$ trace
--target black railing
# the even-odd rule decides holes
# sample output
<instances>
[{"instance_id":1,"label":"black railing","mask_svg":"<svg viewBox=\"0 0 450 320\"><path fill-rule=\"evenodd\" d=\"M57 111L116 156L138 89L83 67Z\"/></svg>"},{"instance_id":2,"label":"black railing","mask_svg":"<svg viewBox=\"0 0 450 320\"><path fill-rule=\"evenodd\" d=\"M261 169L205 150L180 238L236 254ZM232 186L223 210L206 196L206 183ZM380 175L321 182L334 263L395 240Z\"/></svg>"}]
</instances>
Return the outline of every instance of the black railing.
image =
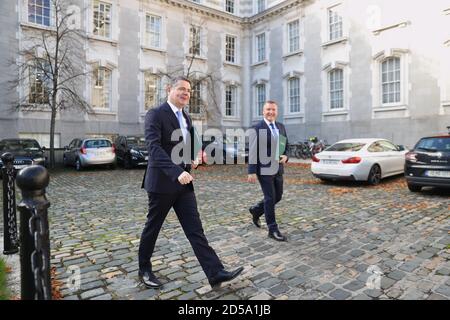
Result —
<instances>
[{"instance_id":1,"label":"black railing","mask_svg":"<svg viewBox=\"0 0 450 320\"><path fill-rule=\"evenodd\" d=\"M21 298L24 300L51 300L50 259L50 251L49 234L48 215L47 210L50 204L45 195L45 189L49 183L49 174L43 166L33 165L25 168L20 171L17 176L17 184L22 193L22 200L18 206L20 213L20 245L21 281Z\"/></svg>"},{"instance_id":2,"label":"black railing","mask_svg":"<svg viewBox=\"0 0 450 320\"><path fill-rule=\"evenodd\" d=\"M8 255L17 253L19 250L19 246L17 232L16 204L15 187L15 170L13 165L14 157L11 153L4 153L1 157L3 164L1 171L3 182L3 212L4 234L4 249L3 254Z\"/></svg>"}]
</instances>

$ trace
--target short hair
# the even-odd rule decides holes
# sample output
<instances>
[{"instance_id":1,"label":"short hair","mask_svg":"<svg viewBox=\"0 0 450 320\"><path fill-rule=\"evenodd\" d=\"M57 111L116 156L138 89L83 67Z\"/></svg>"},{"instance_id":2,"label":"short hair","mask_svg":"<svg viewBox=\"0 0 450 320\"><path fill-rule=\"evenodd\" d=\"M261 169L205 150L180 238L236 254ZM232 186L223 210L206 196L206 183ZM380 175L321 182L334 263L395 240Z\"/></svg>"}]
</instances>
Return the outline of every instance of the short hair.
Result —
<instances>
[{"instance_id":1,"label":"short hair","mask_svg":"<svg viewBox=\"0 0 450 320\"><path fill-rule=\"evenodd\" d=\"M267 100L264 104L264 106L268 104L274 104L278 106L278 105L275 101L271 100Z\"/></svg>"},{"instance_id":2,"label":"short hair","mask_svg":"<svg viewBox=\"0 0 450 320\"><path fill-rule=\"evenodd\" d=\"M189 83L191 86L192 84L191 82L187 77L183 76L178 76L170 80L170 86L172 86L172 87L176 85L179 81L185 81Z\"/></svg>"}]
</instances>

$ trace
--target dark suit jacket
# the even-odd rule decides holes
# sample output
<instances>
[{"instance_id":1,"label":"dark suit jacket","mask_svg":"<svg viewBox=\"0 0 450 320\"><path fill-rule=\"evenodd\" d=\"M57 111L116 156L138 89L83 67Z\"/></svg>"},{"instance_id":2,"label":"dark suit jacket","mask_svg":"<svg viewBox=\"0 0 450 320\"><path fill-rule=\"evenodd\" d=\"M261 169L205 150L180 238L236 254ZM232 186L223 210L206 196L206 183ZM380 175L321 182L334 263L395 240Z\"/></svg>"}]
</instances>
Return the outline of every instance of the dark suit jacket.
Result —
<instances>
[{"instance_id":1,"label":"dark suit jacket","mask_svg":"<svg viewBox=\"0 0 450 320\"><path fill-rule=\"evenodd\" d=\"M149 156L148 163L142 184L142 186L147 192L164 193L176 193L186 188L193 190L193 183L183 186L178 180L179 175L185 171L189 172L191 168L190 161L185 165L184 163L176 164L172 161L171 157L172 149L183 141L181 136L178 141L171 141L172 134L176 129L180 129L178 119L167 102L160 106L148 111L145 118L145 138ZM183 114L186 120L188 128L188 132L192 135L193 131L192 122L190 118L183 109ZM193 159L192 154L190 154L188 159Z\"/></svg>"},{"instance_id":2,"label":"dark suit jacket","mask_svg":"<svg viewBox=\"0 0 450 320\"><path fill-rule=\"evenodd\" d=\"M273 161L279 162L279 159L275 159L276 154L276 150L272 150L272 146L276 146L276 142L271 132L271 130L264 120L262 120L254 126L253 125L254 133L250 134L249 145L249 157L248 174L254 174L261 175L261 168L266 168L270 167ZM261 154L271 158L268 163L264 163L260 157L260 150L259 146L264 130L266 130L267 137L266 141L267 141L266 147L267 153L264 149ZM279 131L279 134L286 137L286 147L282 155L287 155L288 146L287 135L285 127L282 123L276 121L275 124ZM280 162L278 172L273 174L284 174L284 166Z\"/></svg>"}]
</instances>

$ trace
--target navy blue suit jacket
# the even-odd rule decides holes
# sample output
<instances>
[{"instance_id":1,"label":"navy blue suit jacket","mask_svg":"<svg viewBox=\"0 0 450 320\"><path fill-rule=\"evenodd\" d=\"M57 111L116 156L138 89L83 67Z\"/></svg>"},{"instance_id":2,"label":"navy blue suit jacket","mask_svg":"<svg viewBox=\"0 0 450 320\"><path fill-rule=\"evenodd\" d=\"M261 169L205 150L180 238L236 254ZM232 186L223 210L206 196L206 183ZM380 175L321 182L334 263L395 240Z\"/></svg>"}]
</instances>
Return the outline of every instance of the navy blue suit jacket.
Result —
<instances>
[{"instance_id":1,"label":"navy blue suit jacket","mask_svg":"<svg viewBox=\"0 0 450 320\"><path fill-rule=\"evenodd\" d=\"M261 168L266 168L270 167L273 161L279 162L279 159L275 159L276 154L275 149L272 153L272 145L275 146L276 142L271 132L271 130L264 120L262 120L252 127L255 131L255 135L251 134L249 142L249 157L248 174L254 174L261 175ZM266 157L270 157L270 161L268 163L264 163L260 157L260 140L264 131L266 129L266 142L267 140L266 149L267 151L263 150L262 153ZM279 134L286 137L286 147L282 155L287 155L288 146L287 135L285 127L282 123L276 121L275 124L279 131ZM279 163L278 171L273 174L284 174L284 168L283 164Z\"/></svg>"},{"instance_id":2,"label":"navy blue suit jacket","mask_svg":"<svg viewBox=\"0 0 450 320\"><path fill-rule=\"evenodd\" d=\"M182 185L177 178L185 171L189 172L191 168L190 161L185 165L184 163L176 164L171 160L172 149L182 141L181 135L178 141L171 141L172 134L176 129L180 129L177 117L167 102L160 106L148 111L145 118L145 139L149 156L148 163L142 184L142 188L149 192L169 194L178 192L186 188L193 190L193 184ZM193 131L192 122L189 116L183 111L183 115L186 120L188 128L188 139ZM193 159L191 153L188 159Z\"/></svg>"}]
</instances>

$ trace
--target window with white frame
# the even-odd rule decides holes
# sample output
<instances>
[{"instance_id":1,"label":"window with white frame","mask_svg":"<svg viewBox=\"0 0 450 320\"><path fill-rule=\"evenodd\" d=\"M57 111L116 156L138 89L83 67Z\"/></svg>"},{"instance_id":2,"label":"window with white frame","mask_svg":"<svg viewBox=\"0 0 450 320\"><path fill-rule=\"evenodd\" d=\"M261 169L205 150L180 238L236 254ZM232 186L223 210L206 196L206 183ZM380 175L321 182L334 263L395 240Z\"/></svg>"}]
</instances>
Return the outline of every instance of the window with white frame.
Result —
<instances>
[{"instance_id":1,"label":"window with white frame","mask_svg":"<svg viewBox=\"0 0 450 320\"><path fill-rule=\"evenodd\" d=\"M336 7L330 8L328 10L328 21L329 39L330 41L338 39L343 37L343 28L342 17L339 12L338 10L339 6L334 6Z\"/></svg>"},{"instance_id":2,"label":"window with white frame","mask_svg":"<svg viewBox=\"0 0 450 320\"><path fill-rule=\"evenodd\" d=\"M288 79L288 87L289 109L289 113L296 113L300 112L300 78L296 77L295 77Z\"/></svg>"},{"instance_id":3,"label":"window with white frame","mask_svg":"<svg viewBox=\"0 0 450 320\"><path fill-rule=\"evenodd\" d=\"M91 100L93 108L106 109L110 109L111 103L111 90L112 84L111 86L112 79L111 75L112 71L104 67L100 67L96 66L93 71L92 91L92 95Z\"/></svg>"},{"instance_id":4,"label":"window with white frame","mask_svg":"<svg viewBox=\"0 0 450 320\"><path fill-rule=\"evenodd\" d=\"M197 56L201 55L201 28L198 26L192 25L190 26L189 47L189 54Z\"/></svg>"},{"instance_id":5,"label":"window with white frame","mask_svg":"<svg viewBox=\"0 0 450 320\"><path fill-rule=\"evenodd\" d=\"M265 60L266 58L266 40L265 33L260 33L262 34L256 35L256 62L260 62Z\"/></svg>"},{"instance_id":6,"label":"window with white frame","mask_svg":"<svg viewBox=\"0 0 450 320\"><path fill-rule=\"evenodd\" d=\"M163 86L161 77L148 71L144 73L144 110L148 110L152 108L162 104L166 98Z\"/></svg>"},{"instance_id":7,"label":"window with white frame","mask_svg":"<svg viewBox=\"0 0 450 320\"><path fill-rule=\"evenodd\" d=\"M107 38L111 38L111 4L103 2L96 0L94 0L93 5L93 21L94 27L93 31L94 35L96 35Z\"/></svg>"},{"instance_id":8,"label":"window with white frame","mask_svg":"<svg viewBox=\"0 0 450 320\"><path fill-rule=\"evenodd\" d=\"M162 23L162 19L160 16L150 15L146 15L146 31L147 45L151 47L160 48L161 46L161 41Z\"/></svg>"},{"instance_id":9,"label":"window with white frame","mask_svg":"<svg viewBox=\"0 0 450 320\"><path fill-rule=\"evenodd\" d=\"M191 92L191 94L189 106L189 112L193 114L201 114L202 100L201 96L202 86L200 82L197 82L192 85Z\"/></svg>"},{"instance_id":10,"label":"window with white frame","mask_svg":"<svg viewBox=\"0 0 450 320\"><path fill-rule=\"evenodd\" d=\"M236 115L237 95L237 87L233 85L227 85L225 89L225 115L229 117L235 117Z\"/></svg>"},{"instance_id":11,"label":"window with white frame","mask_svg":"<svg viewBox=\"0 0 450 320\"><path fill-rule=\"evenodd\" d=\"M390 57L381 62L381 85L382 103L384 104L399 103L401 100L401 77L400 58L396 57Z\"/></svg>"},{"instance_id":12,"label":"window with white frame","mask_svg":"<svg viewBox=\"0 0 450 320\"><path fill-rule=\"evenodd\" d=\"M287 24L288 40L288 51L289 53L296 52L300 50L300 32L299 28L300 24L298 19Z\"/></svg>"},{"instance_id":13,"label":"window with white frame","mask_svg":"<svg viewBox=\"0 0 450 320\"><path fill-rule=\"evenodd\" d=\"M329 94L329 106L330 110L340 109L344 108L344 91L343 69L334 69L329 72L328 71Z\"/></svg>"},{"instance_id":14,"label":"window with white frame","mask_svg":"<svg viewBox=\"0 0 450 320\"><path fill-rule=\"evenodd\" d=\"M226 35L226 51L225 49L226 60L227 62L236 63L236 49L237 39L235 36L227 35Z\"/></svg>"},{"instance_id":15,"label":"window with white frame","mask_svg":"<svg viewBox=\"0 0 450 320\"><path fill-rule=\"evenodd\" d=\"M234 13L235 4L235 0L225 0L225 8L226 12L230 13Z\"/></svg>"},{"instance_id":16,"label":"window with white frame","mask_svg":"<svg viewBox=\"0 0 450 320\"><path fill-rule=\"evenodd\" d=\"M256 13L259 13L265 10L266 8L266 0L256 0Z\"/></svg>"},{"instance_id":17,"label":"window with white frame","mask_svg":"<svg viewBox=\"0 0 450 320\"><path fill-rule=\"evenodd\" d=\"M256 87L256 115L258 116L262 116L263 114L263 110L264 104L266 100L266 88L265 84L258 84Z\"/></svg>"},{"instance_id":18,"label":"window with white frame","mask_svg":"<svg viewBox=\"0 0 450 320\"><path fill-rule=\"evenodd\" d=\"M45 26L51 26L51 0L28 0L28 22L37 24Z\"/></svg>"},{"instance_id":19,"label":"window with white frame","mask_svg":"<svg viewBox=\"0 0 450 320\"><path fill-rule=\"evenodd\" d=\"M29 64L28 68L29 72L29 89L28 102L31 104L45 104L49 103L49 98L51 89L51 71L50 64L46 61L42 59L37 59Z\"/></svg>"}]
</instances>

